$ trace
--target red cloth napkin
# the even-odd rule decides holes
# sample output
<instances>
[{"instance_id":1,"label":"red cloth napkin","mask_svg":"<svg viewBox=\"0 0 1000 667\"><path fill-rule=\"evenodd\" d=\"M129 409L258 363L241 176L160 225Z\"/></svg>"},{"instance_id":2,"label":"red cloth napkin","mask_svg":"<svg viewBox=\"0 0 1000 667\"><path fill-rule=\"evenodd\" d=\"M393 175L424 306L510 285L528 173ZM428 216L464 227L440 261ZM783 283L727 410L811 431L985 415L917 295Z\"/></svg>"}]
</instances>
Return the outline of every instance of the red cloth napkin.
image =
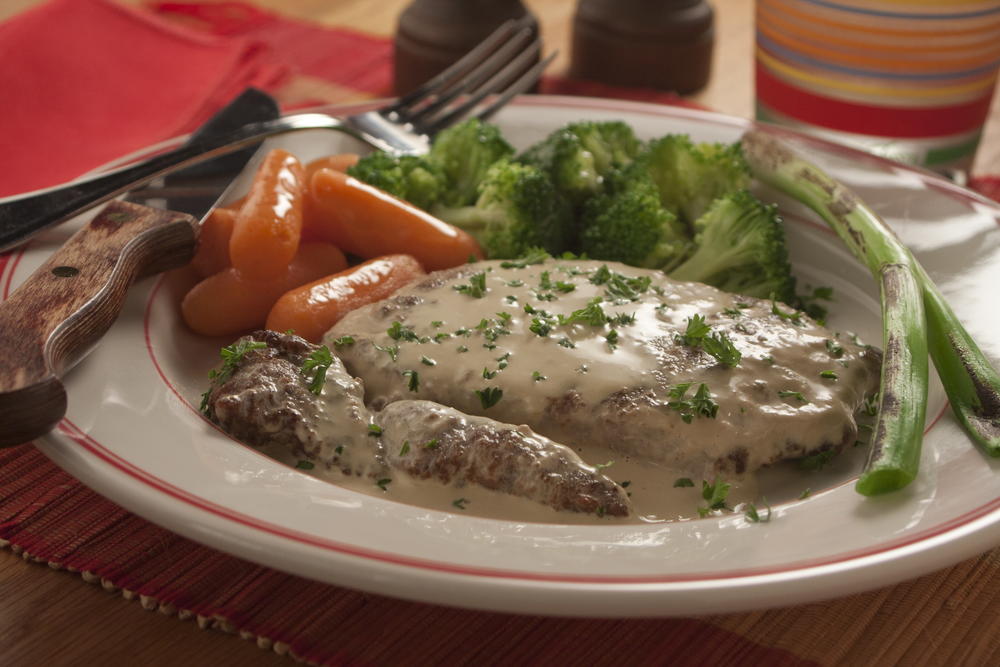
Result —
<instances>
[{"instance_id":1,"label":"red cloth napkin","mask_svg":"<svg viewBox=\"0 0 1000 667\"><path fill-rule=\"evenodd\" d=\"M192 130L247 86L274 87L289 69L274 61L265 61L266 44L243 37L220 37L179 27L147 12L123 7L106 0L52 0L0 24L0 86L5 101L0 107L0 142L5 156L0 161L0 195L9 195L69 180L103 163L165 139Z\"/></svg>"}]
</instances>

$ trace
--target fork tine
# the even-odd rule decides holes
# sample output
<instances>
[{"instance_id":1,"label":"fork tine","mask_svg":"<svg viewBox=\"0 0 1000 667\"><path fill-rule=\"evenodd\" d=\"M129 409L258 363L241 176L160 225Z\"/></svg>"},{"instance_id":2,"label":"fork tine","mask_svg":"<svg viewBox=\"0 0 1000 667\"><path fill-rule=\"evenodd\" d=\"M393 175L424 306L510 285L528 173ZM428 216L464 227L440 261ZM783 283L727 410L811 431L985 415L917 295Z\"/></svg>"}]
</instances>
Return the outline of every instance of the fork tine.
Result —
<instances>
[{"instance_id":1,"label":"fork tine","mask_svg":"<svg viewBox=\"0 0 1000 667\"><path fill-rule=\"evenodd\" d=\"M513 34L523 20L511 19L502 24L477 46L468 52L452 65L423 84L413 91L401 97L394 103L383 110L383 114L400 114L408 107L428 97L436 90L444 86L450 81L463 74L475 64L493 51Z\"/></svg>"},{"instance_id":2,"label":"fork tine","mask_svg":"<svg viewBox=\"0 0 1000 667\"><path fill-rule=\"evenodd\" d=\"M498 72L485 84L465 101L421 128L424 133L431 136L456 122L486 97L491 94L499 94L498 98L475 116L481 120L487 120L515 96L528 90L538 79L544 70L558 54L557 50L526 71L523 71L524 66L536 56L531 49L523 53L502 70ZM513 83L509 82L517 76Z\"/></svg>"},{"instance_id":3,"label":"fork tine","mask_svg":"<svg viewBox=\"0 0 1000 667\"><path fill-rule=\"evenodd\" d=\"M436 99L428 104L415 110L406 120L419 127L422 119L431 117L440 110L444 108L460 95L469 91L477 91L493 83L497 75L505 71L515 62L525 61L525 55L530 59L526 62L522 62L521 69L535 57L540 47L537 37L532 41L533 30L525 26L487 58L477 65L456 83L446 86L436 95ZM526 44L530 44L528 48L524 48Z\"/></svg>"}]
</instances>

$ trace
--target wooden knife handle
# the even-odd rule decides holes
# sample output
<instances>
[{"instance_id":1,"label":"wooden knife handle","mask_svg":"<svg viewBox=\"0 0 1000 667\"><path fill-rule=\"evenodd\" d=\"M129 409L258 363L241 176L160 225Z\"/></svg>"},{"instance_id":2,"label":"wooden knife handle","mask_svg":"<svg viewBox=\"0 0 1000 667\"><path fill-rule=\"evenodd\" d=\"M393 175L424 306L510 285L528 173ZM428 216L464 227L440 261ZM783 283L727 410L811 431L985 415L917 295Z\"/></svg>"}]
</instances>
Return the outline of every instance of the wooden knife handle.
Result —
<instances>
[{"instance_id":1,"label":"wooden knife handle","mask_svg":"<svg viewBox=\"0 0 1000 667\"><path fill-rule=\"evenodd\" d=\"M139 277L183 265L193 257L199 222L186 214L164 211L115 200L60 248L5 301L0 304L0 448L25 443L50 431L65 414L67 397L59 376L88 351L113 324L122 308L128 287Z\"/></svg>"}]
</instances>

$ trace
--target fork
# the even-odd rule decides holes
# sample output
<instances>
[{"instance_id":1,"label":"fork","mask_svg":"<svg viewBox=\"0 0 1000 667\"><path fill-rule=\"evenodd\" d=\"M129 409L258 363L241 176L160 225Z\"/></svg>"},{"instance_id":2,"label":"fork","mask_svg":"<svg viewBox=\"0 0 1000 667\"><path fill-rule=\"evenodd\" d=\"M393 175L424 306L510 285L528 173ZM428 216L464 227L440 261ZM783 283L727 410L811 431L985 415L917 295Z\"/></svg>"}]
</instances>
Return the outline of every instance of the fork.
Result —
<instances>
[{"instance_id":1,"label":"fork","mask_svg":"<svg viewBox=\"0 0 1000 667\"><path fill-rule=\"evenodd\" d=\"M259 142L270 136L307 129L329 129L348 133L376 149L399 154L425 154L435 134L469 115L489 96L496 96L473 115L486 121L515 96L529 89L556 55L552 54L530 67L540 51L540 42L525 20L512 20L505 23L456 63L414 91L378 109L339 118L320 113L303 113L246 125L233 132L189 143L136 164L66 184L0 200L0 252L10 249L42 231L163 174L196 164Z\"/></svg>"}]
</instances>

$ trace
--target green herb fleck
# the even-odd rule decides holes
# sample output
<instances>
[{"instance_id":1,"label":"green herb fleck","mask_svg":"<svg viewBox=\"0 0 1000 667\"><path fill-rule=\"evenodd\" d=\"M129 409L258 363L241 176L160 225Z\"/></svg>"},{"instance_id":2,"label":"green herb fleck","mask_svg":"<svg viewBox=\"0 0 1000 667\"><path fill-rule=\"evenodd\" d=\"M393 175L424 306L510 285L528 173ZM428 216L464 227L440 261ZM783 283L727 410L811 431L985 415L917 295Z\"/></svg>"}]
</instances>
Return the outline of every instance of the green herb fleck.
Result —
<instances>
[{"instance_id":1,"label":"green herb fleck","mask_svg":"<svg viewBox=\"0 0 1000 667\"><path fill-rule=\"evenodd\" d=\"M469 277L469 284L457 285L452 288L473 298L483 298L487 292L486 283L486 272L480 272Z\"/></svg>"},{"instance_id":2,"label":"green herb fleck","mask_svg":"<svg viewBox=\"0 0 1000 667\"><path fill-rule=\"evenodd\" d=\"M422 364L429 366L434 366L438 363L434 360L426 356L421 356L420 360Z\"/></svg>"},{"instance_id":3,"label":"green herb fleck","mask_svg":"<svg viewBox=\"0 0 1000 667\"><path fill-rule=\"evenodd\" d=\"M382 478L376 481L377 486L384 491L386 491L388 484L392 482L391 478Z\"/></svg>"},{"instance_id":4,"label":"green herb fleck","mask_svg":"<svg viewBox=\"0 0 1000 667\"><path fill-rule=\"evenodd\" d=\"M694 482L689 478L683 477L675 480L672 487L676 488L695 487Z\"/></svg>"},{"instance_id":5,"label":"green herb fleck","mask_svg":"<svg viewBox=\"0 0 1000 667\"><path fill-rule=\"evenodd\" d=\"M802 392L795 391L789 390L780 390L777 392L779 397L784 398L793 398L803 403L809 403L809 401Z\"/></svg>"},{"instance_id":6,"label":"green herb fleck","mask_svg":"<svg viewBox=\"0 0 1000 667\"><path fill-rule=\"evenodd\" d=\"M702 485L702 497L707 503L707 507L698 507L699 516L705 517L713 511L719 510L728 509L725 503L730 489L730 485L722 481L714 480L710 485L707 481L703 480Z\"/></svg>"},{"instance_id":7,"label":"green herb fleck","mask_svg":"<svg viewBox=\"0 0 1000 667\"><path fill-rule=\"evenodd\" d=\"M540 372L536 370L537 371L533 371L532 376L533 381L537 382L547 380L547 377Z\"/></svg>"},{"instance_id":8,"label":"green herb fleck","mask_svg":"<svg viewBox=\"0 0 1000 667\"><path fill-rule=\"evenodd\" d=\"M307 470L311 470L315 468L315 464L313 462L306 460L300 460L296 463L295 468L298 469Z\"/></svg>"},{"instance_id":9,"label":"green herb fleck","mask_svg":"<svg viewBox=\"0 0 1000 667\"><path fill-rule=\"evenodd\" d=\"M423 445L423 449L437 449L439 442L439 440L435 438L428 441Z\"/></svg>"},{"instance_id":10,"label":"green herb fleck","mask_svg":"<svg viewBox=\"0 0 1000 667\"><path fill-rule=\"evenodd\" d=\"M798 497L798 499L805 499L811 496L811 490L810 488L806 488Z\"/></svg>"},{"instance_id":11,"label":"green herb fleck","mask_svg":"<svg viewBox=\"0 0 1000 667\"><path fill-rule=\"evenodd\" d=\"M311 353L304 362L300 370L301 374L307 379L309 390L316 395L320 394L324 385L327 371L334 361L331 353L327 346L322 345Z\"/></svg>"},{"instance_id":12,"label":"green herb fleck","mask_svg":"<svg viewBox=\"0 0 1000 667\"><path fill-rule=\"evenodd\" d=\"M372 437L378 437L382 435L383 429L379 425L375 424L368 424L368 435Z\"/></svg>"},{"instance_id":13,"label":"green herb fleck","mask_svg":"<svg viewBox=\"0 0 1000 667\"><path fill-rule=\"evenodd\" d=\"M410 450L410 445L408 440L405 439L399 452L399 456L403 456L407 454Z\"/></svg>"},{"instance_id":14,"label":"green herb fleck","mask_svg":"<svg viewBox=\"0 0 1000 667\"><path fill-rule=\"evenodd\" d=\"M490 387L480 390L475 390L476 395L479 397L484 410L492 407L500 401L503 395L503 390L496 387Z\"/></svg>"},{"instance_id":15,"label":"green herb fleck","mask_svg":"<svg viewBox=\"0 0 1000 667\"><path fill-rule=\"evenodd\" d=\"M752 502L747 504L747 508L745 515L746 520L751 523L765 523L771 521L772 512L770 507L767 503L765 498L764 503L766 507L766 514L762 516L758 511L756 507Z\"/></svg>"},{"instance_id":16,"label":"green herb fleck","mask_svg":"<svg viewBox=\"0 0 1000 667\"><path fill-rule=\"evenodd\" d=\"M611 350L615 350L617 348L619 341L619 334L617 330L612 329L605 337L608 345Z\"/></svg>"},{"instance_id":17,"label":"green herb fleck","mask_svg":"<svg viewBox=\"0 0 1000 667\"><path fill-rule=\"evenodd\" d=\"M459 509L464 510L467 508L465 506L469 501L463 497L452 501L452 505Z\"/></svg>"},{"instance_id":18,"label":"green herb fleck","mask_svg":"<svg viewBox=\"0 0 1000 667\"><path fill-rule=\"evenodd\" d=\"M829 449L799 459L797 463L799 469L809 471L819 471L829 463L839 453L835 450Z\"/></svg>"},{"instance_id":19,"label":"green herb fleck","mask_svg":"<svg viewBox=\"0 0 1000 667\"><path fill-rule=\"evenodd\" d=\"M829 354L835 358L841 358L844 354L844 348L832 339L826 339L825 344Z\"/></svg>"},{"instance_id":20,"label":"green herb fleck","mask_svg":"<svg viewBox=\"0 0 1000 667\"><path fill-rule=\"evenodd\" d=\"M709 418L716 418L719 405L712 398L708 386L702 382L691 399L685 399L687 391L693 383L681 383L671 388L667 394L674 399L666 404L668 408L678 411L684 423L691 423L696 415Z\"/></svg>"},{"instance_id":21,"label":"green herb fleck","mask_svg":"<svg viewBox=\"0 0 1000 667\"><path fill-rule=\"evenodd\" d=\"M540 264L551 257L549 253L540 249L534 249L529 251L522 257L518 259L505 261L501 263L501 268L525 268L530 265Z\"/></svg>"},{"instance_id":22,"label":"green herb fleck","mask_svg":"<svg viewBox=\"0 0 1000 667\"><path fill-rule=\"evenodd\" d=\"M839 377L835 371L831 370L825 370L820 372L820 377L826 379L830 379L837 380Z\"/></svg>"},{"instance_id":23,"label":"green herb fleck","mask_svg":"<svg viewBox=\"0 0 1000 667\"><path fill-rule=\"evenodd\" d=\"M355 344L355 340L352 336L348 335L344 335L332 341L334 346L337 348Z\"/></svg>"},{"instance_id":24,"label":"green herb fleck","mask_svg":"<svg viewBox=\"0 0 1000 667\"><path fill-rule=\"evenodd\" d=\"M417 341L419 338L412 328L404 326L401 322L395 320L386 333L394 340L413 341Z\"/></svg>"},{"instance_id":25,"label":"green herb fleck","mask_svg":"<svg viewBox=\"0 0 1000 667\"><path fill-rule=\"evenodd\" d=\"M408 377L408 390L412 392L417 392L419 389L419 375L417 371L413 370L406 370L402 371L402 376Z\"/></svg>"}]
</instances>

